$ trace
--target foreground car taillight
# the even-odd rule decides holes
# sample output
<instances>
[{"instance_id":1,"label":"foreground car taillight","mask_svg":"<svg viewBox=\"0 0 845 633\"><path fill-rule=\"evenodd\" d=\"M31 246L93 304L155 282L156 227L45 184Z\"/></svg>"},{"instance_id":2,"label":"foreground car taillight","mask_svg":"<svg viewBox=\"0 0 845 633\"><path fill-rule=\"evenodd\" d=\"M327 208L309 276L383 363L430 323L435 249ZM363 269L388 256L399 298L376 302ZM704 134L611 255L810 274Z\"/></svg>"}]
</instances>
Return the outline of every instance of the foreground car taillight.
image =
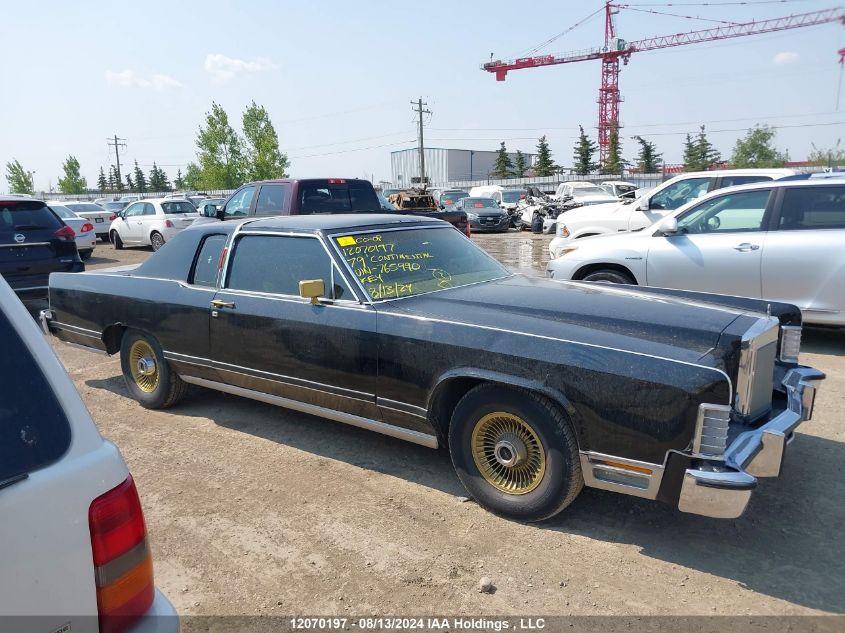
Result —
<instances>
[{"instance_id":1,"label":"foreground car taillight","mask_svg":"<svg viewBox=\"0 0 845 633\"><path fill-rule=\"evenodd\" d=\"M118 633L125 630L147 611L153 602L155 593L151 557L146 538L146 531L143 513L133 479L130 475L123 483L94 500L89 509L89 525L95 574L100 633Z\"/></svg>"},{"instance_id":2,"label":"foreground car taillight","mask_svg":"<svg viewBox=\"0 0 845 633\"><path fill-rule=\"evenodd\" d=\"M65 225L59 229L54 233L55 237L68 241L73 241L76 235L74 231L71 227Z\"/></svg>"},{"instance_id":3,"label":"foreground car taillight","mask_svg":"<svg viewBox=\"0 0 845 633\"><path fill-rule=\"evenodd\" d=\"M89 223L84 223L80 229L82 233L84 233L89 232L94 230L94 229L93 225Z\"/></svg>"}]
</instances>

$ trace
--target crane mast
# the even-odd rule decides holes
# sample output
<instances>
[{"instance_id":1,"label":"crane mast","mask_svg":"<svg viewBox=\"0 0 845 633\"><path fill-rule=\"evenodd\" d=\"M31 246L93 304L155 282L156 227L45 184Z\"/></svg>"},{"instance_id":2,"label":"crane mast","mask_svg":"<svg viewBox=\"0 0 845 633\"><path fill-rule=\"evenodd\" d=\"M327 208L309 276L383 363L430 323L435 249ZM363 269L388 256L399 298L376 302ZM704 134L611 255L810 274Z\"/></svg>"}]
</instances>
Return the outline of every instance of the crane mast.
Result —
<instances>
[{"instance_id":1,"label":"crane mast","mask_svg":"<svg viewBox=\"0 0 845 633\"><path fill-rule=\"evenodd\" d=\"M619 119L619 105L622 99L619 87L620 62L625 66L633 53L674 47L696 43L754 35L835 22L845 25L845 8L840 7L764 20L730 24L713 28L653 37L629 42L617 37L614 17L624 5L607 0L604 7L605 19L604 46L557 55L545 55L521 58L507 61L498 60L483 64L482 69L495 75L497 81L504 81L509 71L528 68L563 64L592 60L601 60L601 83L599 91L598 141L601 164L605 164L612 134L621 127ZM842 57L840 63L845 60L845 48L838 52Z\"/></svg>"}]
</instances>

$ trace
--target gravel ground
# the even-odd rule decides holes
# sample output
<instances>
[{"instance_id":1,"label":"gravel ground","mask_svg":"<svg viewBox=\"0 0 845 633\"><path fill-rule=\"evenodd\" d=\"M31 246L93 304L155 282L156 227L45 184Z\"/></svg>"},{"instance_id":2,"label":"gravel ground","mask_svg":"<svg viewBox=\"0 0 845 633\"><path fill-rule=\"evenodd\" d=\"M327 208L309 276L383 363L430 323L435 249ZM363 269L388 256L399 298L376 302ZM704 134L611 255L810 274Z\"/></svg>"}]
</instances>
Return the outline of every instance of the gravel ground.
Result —
<instances>
[{"instance_id":1,"label":"gravel ground","mask_svg":"<svg viewBox=\"0 0 845 633\"><path fill-rule=\"evenodd\" d=\"M807 329L802 361L828 372L817 399L814 419L800 428L780 479L764 481L741 520L722 521L682 514L660 504L587 488L567 511L543 524L525 525L500 519L461 498L465 494L444 451L434 451L348 426L198 388L171 411L146 411L126 395L118 360L57 344L56 348L103 433L120 447L138 484L146 514L158 584L183 615L431 614L536 615L663 615L668 614L795 615L845 612L845 544L838 534L845 523L843 464L845 460L845 331ZM549 237L512 233L474 238L507 265L538 275L545 267ZM142 261L149 249L115 250L102 244L88 266L92 268ZM492 579L493 593L478 592L480 578Z\"/></svg>"}]
</instances>

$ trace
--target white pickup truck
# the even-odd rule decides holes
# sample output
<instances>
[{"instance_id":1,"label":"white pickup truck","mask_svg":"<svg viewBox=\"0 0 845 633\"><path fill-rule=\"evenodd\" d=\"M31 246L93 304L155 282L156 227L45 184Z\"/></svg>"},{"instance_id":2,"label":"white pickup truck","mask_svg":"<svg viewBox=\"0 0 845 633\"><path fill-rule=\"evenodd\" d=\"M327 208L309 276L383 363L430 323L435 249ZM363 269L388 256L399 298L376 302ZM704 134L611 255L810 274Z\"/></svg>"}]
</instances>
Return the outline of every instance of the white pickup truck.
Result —
<instances>
[{"instance_id":1,"label":"white pickup truck","mask_svg":"<svg viewBox=\"0 0 845 633\"><path fill-rule=\"evenodd\" d=\"M29 313L0 276L0 341L5 359L0 368L0 526L0 630L19 633L65 631L76 633L179 633L179 619L169 600L154 586L152 559L142 510L134 482L118 449L100 435L74 386Z\"/></svg>"},{"instance_id":2,"label":"white pickup truck","mask_svg":"<svg viewBox=\"0 0 845 633\"><path fill-rule=\"evenodd\" d=\"M730 186L780 179L798 173L790 169L736 169L685 173L671 179L632 201L588 206L569 211L558 218L555 238L551 241L549 248L552 259L559 257L566 246L576 239L590 236L641 229L653 224L671 211L711 191Z\"/></svg>"}]
</instances>

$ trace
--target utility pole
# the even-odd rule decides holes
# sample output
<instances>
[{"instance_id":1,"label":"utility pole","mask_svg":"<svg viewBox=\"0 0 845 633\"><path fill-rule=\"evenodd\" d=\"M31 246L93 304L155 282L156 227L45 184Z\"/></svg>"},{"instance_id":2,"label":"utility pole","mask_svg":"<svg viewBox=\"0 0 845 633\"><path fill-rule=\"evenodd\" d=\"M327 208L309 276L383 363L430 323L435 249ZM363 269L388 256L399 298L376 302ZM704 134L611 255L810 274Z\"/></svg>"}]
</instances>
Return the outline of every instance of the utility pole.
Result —
<instances>
[{"instance_id":1,"label":"utility pole","mask_svg":"<svg viewBox=\"0 0 845 633\"><path fill-rule=\"evenodd\" d=\"M431 114L431 111L422 107L428 105L421 100L421 98L416 101L410 101L411 105L414 106L414 110L418 115L418 125L419 129L418 134L418 145L420 172L420 185L424 188L427 184L425 176L424 142L423 121L423 114Z\"/></svg>"},{"instance_id":2,"label":"utility pole","mask_svg":"<svg viewBox=\"0 0 845 633\"><path fill-rule=\"evenodd\" d=\"M107 143L110 147L114 147L116 158L116 178L118 185L118 190L120 190L121 184L121 176L119 152L119 147L126 147L125 139L121 139L115 135L112 140L111 138L107 139Z\"/></svg>"}]
</instances>

